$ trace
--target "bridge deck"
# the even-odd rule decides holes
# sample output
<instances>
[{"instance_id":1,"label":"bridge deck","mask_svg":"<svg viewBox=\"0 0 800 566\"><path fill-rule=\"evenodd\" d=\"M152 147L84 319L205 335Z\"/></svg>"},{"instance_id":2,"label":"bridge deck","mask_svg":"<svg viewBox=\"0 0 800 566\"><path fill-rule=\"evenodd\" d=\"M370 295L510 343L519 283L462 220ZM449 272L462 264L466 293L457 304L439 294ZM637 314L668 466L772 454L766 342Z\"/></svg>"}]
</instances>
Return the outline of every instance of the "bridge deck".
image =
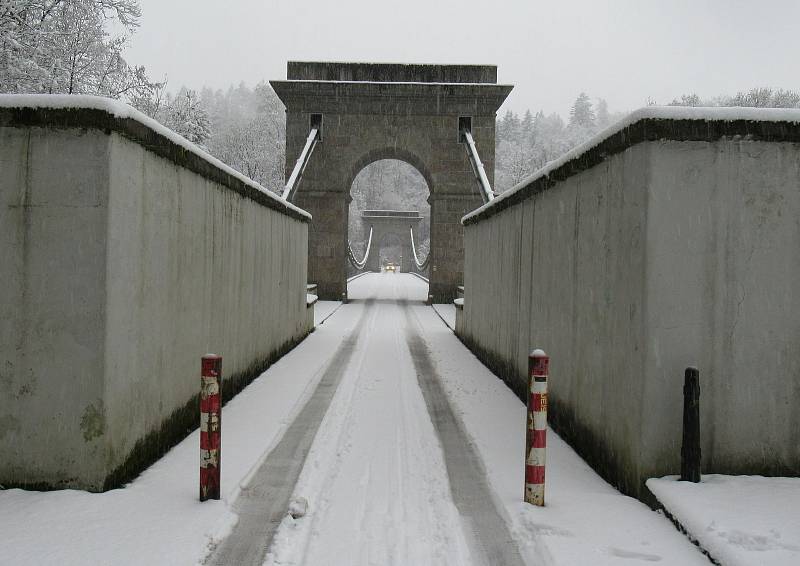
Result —
<instances>
[{"instance_id":1,"label":"bridge deck","mask_svg":"<svg viewBox=\"0 0 800 566\"><path fill-rule=\"evenodd\" d=\"M589 564L600 565L662 560L666 564L708 564L704 557L663 518L636 501L622 496L600 479L552 432L548 437L548 507L541 509L522 504L525 409L518 399L462 346L436 313L423 303L428 287L411 274L369 274L352 281L349 291L352 302L341 307L310 336L223 409L223 501L197 503L198 432L194 433L126 488L105 493L0 491L0 529L4 534L2 563L125 564L257 564L334 565L383 564ZM286 514L292 500L301 496L309 502L305 517L293 519Z\"/></svg>"},{"instance_id":2,"label":"bridge deck","mask_svg":"<svg viewBox=\"0 0 800 566\"><path fill-rule=\"evenodd\" d=\"M425 343L417 309L429 310L423 305L428 289L420 279L400 274L373 274L351 282L350 303L343 308L358 319L325 370L312 396L274 449L244 487L234 507L240 522L207 561L212 564L262 564L270 538L278 540L271 558L276 563L326 564L336 555L336 564L524 564L506 525L496 508L479 460L450 408ZM285 519L291 498L304 497L310 503L308 515L299 521Z\"/></svg>"}]
</instances>

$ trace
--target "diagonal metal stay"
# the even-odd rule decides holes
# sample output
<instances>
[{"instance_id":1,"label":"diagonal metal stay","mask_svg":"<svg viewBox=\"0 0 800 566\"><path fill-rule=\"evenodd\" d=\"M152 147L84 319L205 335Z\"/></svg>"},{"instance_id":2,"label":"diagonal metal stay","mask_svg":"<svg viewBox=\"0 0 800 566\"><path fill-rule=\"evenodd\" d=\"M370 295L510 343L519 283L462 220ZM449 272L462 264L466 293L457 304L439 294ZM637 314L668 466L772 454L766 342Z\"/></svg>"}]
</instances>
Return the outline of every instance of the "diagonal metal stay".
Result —
<instances>
[{"instance_id":1,"label":"diagonal metal stay","mask_svg":"<svg viewBox=\"0 0 800 566\"><path fill-rule=\"evenodd\" d=\"M460 131L465 141L465 148L481 192L484 203L488 203L494 199L495 195L491 187L482 162L480 158L471 132L467 129Z\"/></svg>"},{"instance_id":2,"label":"diagonal metal stay","mask_svg":"<svg viewBox=\"0 0 800 566\"><path fill-rule=\"evenodd\" d=\"M298 186L303 173L307 165L314 148L319 140L319 128L312 128L309 133L303 150L295 165L293 170L282 194L282 198L287 201L291 202Z\"/></svg>"}]
</instances>

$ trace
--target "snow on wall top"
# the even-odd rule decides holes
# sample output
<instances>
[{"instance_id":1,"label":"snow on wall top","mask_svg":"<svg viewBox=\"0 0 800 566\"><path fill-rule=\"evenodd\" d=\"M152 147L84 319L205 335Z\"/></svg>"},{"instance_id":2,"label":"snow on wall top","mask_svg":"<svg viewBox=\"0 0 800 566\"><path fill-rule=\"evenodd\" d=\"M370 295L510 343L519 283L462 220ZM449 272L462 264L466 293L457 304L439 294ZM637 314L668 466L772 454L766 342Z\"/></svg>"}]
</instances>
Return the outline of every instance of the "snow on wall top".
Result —
<instances>
[{"instance_id":1,"label":"snow on wall top","mask_svg":"<svg viewBox=\"0 0 800 566\"><path fill-rule=\"evenodd\" d=\"M560 157L552 161L491 201L464 216L461 221L464 225L475 222L525 198L526 189L531 190L536 182L548 177L556 171L571 162L578 160L625 130L643 121L687 121L705 123L780 123L796 125L800 124L800 109L747 108L741 107L690 107L668 106L648 106L635 111ZM755 133L744 128L739 131L724 128L713 133L709 128L689 137L698 140L718 134L717 138L726 135L751 135ZM629 135L627 142L621 145L628 147L639 141L651 138L646 136L639 140ZM787 141L800 141L800 127L792 136L787 136ZM666 132L652 132L664 134L659 138L670 139ZM608 154L615 153L612 147ZM686 139L684 136L675 139Z\"/></svg>"},{"instance_id":2,"label":"snow on wall top","mask_svg":"<svg viewBox=\"0 0 800 566\"><path fill-rule=\"evenodd\" d=\"M290 211L308 220L312 218L308 212L285 201L258 183L235 170L168 128L127 104L113 99L90 95L0 94L0 109L90 110L98 110L118 119L135 121L167 140L193 154L209 164L243 183L269 199L276 207Z\"/></svg>"}]
</instances>

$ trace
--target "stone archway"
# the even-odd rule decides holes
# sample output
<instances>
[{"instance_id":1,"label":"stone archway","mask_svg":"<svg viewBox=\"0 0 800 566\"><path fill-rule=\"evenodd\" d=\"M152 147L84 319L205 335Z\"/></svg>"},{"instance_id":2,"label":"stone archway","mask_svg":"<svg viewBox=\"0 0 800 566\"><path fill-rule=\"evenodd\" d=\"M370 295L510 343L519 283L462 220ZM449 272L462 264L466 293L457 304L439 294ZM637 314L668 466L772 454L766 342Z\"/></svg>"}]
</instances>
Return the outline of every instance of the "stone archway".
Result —
<instances>
[{"instance_id":1,"label":"stone archway","mask_svg":"<svg viewBox=\"0 0 800 566\"><path fill-rule=\"evenodd\" d=\"M301 153L312 121L322 121L321 138L304 172L294 202L314 215L309 232L309 281L317 284L320 298L337 299L346 293L347 222L350 188L355 177L363 167L380 159L398 159L413 165L424 177L430 190L431 218L431 247L430 292L436 302L451 302L463 278L463 231L459 218L482 204L470 163L459 139L459 118L468 118L489 178L493 182L496 112L511 90L512 86L496 84L496 66L418 65L289 62L286 81L271 81L272 86L287 108L286 157L290 167Z\"/></svg>"}]
</instances>

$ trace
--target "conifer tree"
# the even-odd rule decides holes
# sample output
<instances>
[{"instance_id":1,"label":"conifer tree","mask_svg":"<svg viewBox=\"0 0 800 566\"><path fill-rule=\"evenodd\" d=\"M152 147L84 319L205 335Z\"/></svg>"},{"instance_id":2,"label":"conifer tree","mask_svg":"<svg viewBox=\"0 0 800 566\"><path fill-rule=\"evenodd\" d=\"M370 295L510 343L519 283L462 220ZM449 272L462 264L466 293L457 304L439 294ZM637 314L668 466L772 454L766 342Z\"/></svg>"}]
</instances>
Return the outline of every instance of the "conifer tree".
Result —
<instances>
[{"instance_id":1,"label":"conifer tree","mask_svg":"<svg viewBox=\"0 0 800 566\"><path fill-rule=\"evenodd\" d=\"M520 125L520 134L522 139L528 141L531 137L533 133L533 117L530 110L526 110L526 111Z\"/></svg>"},{"instance_id":2,"label":"conifer tree","mask_svg":"<svg viewBox=\"0 0 800 566\"><path fill-rule=\"evenodd\" d=\"M585 92L581 92L572 107L570 114L569 126L579 126L587 128L592 128L595 124L595 116L590 99Z\"/></svg>"},{"instance_id":3,"label":"conifer tree","mask_svg":"<svg viewBox=\"0 0 800 566\"><path fill-rule=\"evenodd\" d=\"M598 128L604 128L608 126L611 120L608 108L608 104L603 98L598 99L596 116L596 124Z\"/></svg>"}]
</instances>

